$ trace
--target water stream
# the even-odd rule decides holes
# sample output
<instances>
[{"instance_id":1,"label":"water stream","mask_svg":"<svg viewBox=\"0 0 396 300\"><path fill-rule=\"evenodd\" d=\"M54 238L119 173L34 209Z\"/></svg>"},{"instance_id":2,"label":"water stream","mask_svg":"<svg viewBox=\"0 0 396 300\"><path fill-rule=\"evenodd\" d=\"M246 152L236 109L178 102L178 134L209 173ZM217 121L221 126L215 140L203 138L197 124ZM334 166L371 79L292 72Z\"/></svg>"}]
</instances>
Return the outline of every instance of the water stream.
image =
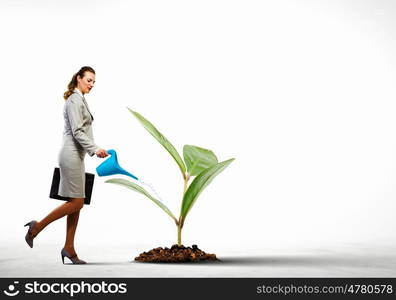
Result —
<instances>
[{"instance_id":1,"label":"water stream","mask_svg":"<svg viewBox=\"0 0 396 300\"><path fill-rule=\"evenodd\" d=\"M154 184L152 184L146 180L138 179L138 183L139 182L143 185L148 187L154 194L157 198L157 200L161 201L163 204L164 202L163 200L157 192L153 185Z\"/></svg>"}]
</instances>

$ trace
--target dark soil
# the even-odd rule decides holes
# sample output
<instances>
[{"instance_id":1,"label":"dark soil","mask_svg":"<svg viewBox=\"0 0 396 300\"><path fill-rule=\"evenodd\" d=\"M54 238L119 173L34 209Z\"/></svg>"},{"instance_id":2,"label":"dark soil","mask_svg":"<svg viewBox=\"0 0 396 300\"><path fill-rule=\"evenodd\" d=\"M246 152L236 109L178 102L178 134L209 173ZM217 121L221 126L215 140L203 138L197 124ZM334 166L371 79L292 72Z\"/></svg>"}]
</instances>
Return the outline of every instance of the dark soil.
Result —
<instances>
[{"instance_id":1,"label":"dark soil","mask_svg":"<svg viewBox=\"0 0 396 300\"><path fill-rule=\"evenodd\" d=\"M141 262L161 262L172 263L187 262L210 261L217 261L216 254L208 254L198 248L197 245L192 245L192 247L179 246L176 244L170 248L164 247L166 248L158 247L146 252L141 253L135 260Z\"/></svg>"}]
</instances>

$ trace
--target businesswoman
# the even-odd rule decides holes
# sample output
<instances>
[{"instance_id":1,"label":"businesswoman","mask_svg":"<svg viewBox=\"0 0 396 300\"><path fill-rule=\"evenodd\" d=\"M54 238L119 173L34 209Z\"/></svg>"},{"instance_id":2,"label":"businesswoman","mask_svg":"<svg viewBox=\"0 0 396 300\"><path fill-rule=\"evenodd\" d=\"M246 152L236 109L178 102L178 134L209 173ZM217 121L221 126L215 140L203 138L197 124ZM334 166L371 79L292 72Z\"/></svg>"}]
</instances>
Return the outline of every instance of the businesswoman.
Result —
<instances>
[{"instance_id":1,"label":"businesswoman","mask_svg":"<svg viewBox=\"0 0 396 300\"><path fill-rule=\"evenodd\" d=\"M72 78L68 85L68 89L64 94L65 103L63 112L64 124L63 140L61 149L58 156L58 160L60 172L59 195L70 198L69 200L55 209L39 222L34 220L26 224L29 228L25 238L28 245L33 248L33 239L50 223L62 217L67 215L67 225L66 238L64 247L61 251L62 262L64 263L64 257L69 258L73 264L85 264L86 262L80 259L77 254L74 247L74 238L78 222L80 211L84 204L85 192L85 173L84 158L87 152L90 156L96 155L101 158L107 157L108 153L96 145L93 138L92 125L93 117L90 112L88 105L84 97L93 88L95 81L95 72L91 67L85 66L80 69Z\"/></svg>"}]
</instances>

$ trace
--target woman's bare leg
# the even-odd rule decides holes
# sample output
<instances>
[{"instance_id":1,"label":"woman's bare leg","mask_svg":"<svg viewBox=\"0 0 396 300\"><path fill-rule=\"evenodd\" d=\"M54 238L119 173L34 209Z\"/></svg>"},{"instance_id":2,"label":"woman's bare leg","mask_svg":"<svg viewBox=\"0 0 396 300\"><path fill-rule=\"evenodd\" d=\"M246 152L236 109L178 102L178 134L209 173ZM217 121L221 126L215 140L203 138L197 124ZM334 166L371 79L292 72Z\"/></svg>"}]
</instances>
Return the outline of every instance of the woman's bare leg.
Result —
<instances>
[{"instance_id":1,"label":"woman's bare leg","mask_svg":"<svg viewBox=\"0 0 396 300\"><path fill-rule=\"evenodd\" d=\"M74 239L77 226L80 212L80 210L77 211L69 215L68 214L67 219L66 240L65 241L64 249L72 256L76 255L76 252L74 248Z\"/></svg>"},{"instance_id":2,"label":"woman's bare leg","mask_svg":"<svg viewBox=\"0 0 396 300\"><path fill-rule=\"evenodd\" d=\"M74 213L78 211L83 207L84 203L84 198L73 198L69 201L64 203L56 208L49 214L43 219L39 222L38 221L32 229L32 233L34 237L35 236L43 230L47 225L56 220L66 215L69 215ZM78 218L77 216L77 220L78 222ZM77 227L77 223L76 221L76 225Z\"/></svg>"}]
</instances>

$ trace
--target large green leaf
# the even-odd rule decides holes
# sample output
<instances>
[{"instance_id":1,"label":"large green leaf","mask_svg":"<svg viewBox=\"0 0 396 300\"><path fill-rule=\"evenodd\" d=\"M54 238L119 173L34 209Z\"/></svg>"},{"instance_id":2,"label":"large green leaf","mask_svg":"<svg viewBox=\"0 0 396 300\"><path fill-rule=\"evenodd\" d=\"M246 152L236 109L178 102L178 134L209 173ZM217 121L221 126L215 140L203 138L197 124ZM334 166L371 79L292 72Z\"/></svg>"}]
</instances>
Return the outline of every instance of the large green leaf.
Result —
<instances>
[{"instance_id":1,"label":"large green leaf","mask_svg":"<svg viewBox=\"0 0 396 300\"><path fill-rule=\"evenodd\" d=\"M185 145L183 148L183 152L184 160L186 164L188 173L192 176L196 176L204 170L218 163L217 157L211 150L191 145Z\"/></svg>"},{"instance_id":2,"label":"large green leaf","mask_svg":"<svg viewBox=\"0 0 396 300\"><path fill-rule=\"evenodd\" d=\"M182 159L177 151L173 145L168 141L166 137L161 134L155 127L155 126L146 119L143 116L136 112L128 108L128 109L140 122L147 131L165 148L174 159L178 165L183 175L184 178L185 176L186 168L184 163Z\"/></svg>"},{"instance_id":3,"label":"large green leaf","mask_svg":"<svg viewBox=\"0 0 396 300\"><path fill-rule=\"evenodd\" d=\"M181 218L182 224L186 216L192 207L196 200L200 194L211 181L231 163L235 159L233 158L226 161L221 162L203 171L196 177L188 188L185 194L184 194L181 211Z\"/></svg>"},{"instance_id":4,"label":"large green leaf","mask_svg":"<svg viewBox=\"0 0 396 300\"><path fill-rule=\"evenodd\" d=\"M151 196L145 189L138 185L128 180L118 178L114 179L110 179L104 182L109 183L111 183L123 186L133 190L144 195L154 202L156 204L163 210L172 218L177 222L177 220L170 210L160 201Z\"/></svg>"}]
</instances>

